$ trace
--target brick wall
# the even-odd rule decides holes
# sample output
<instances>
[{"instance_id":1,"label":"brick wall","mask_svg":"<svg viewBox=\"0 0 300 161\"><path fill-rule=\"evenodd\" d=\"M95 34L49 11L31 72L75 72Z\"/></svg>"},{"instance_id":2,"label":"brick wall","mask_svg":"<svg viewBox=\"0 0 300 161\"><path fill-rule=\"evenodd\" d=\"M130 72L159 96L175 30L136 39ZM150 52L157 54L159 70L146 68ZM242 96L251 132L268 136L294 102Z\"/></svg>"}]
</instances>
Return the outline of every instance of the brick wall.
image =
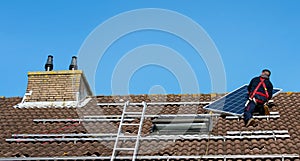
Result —
<instances>
[{"instance_id":1,"label":"brick wall","mask_svg":"<svg viewBox=\"0 0 300 161\"><path fill-rule=\"evenodd\" d=\"M32 72L28 72L28 84L26 92L28 93L32 91L31 95L26 96L25 102L44 102L67 101L77 101L77 99L81 99L86 96L92 95L92 93L82 71L80 70L67 70L65 71L54 71Z\"/></svg>"}]
</instances>

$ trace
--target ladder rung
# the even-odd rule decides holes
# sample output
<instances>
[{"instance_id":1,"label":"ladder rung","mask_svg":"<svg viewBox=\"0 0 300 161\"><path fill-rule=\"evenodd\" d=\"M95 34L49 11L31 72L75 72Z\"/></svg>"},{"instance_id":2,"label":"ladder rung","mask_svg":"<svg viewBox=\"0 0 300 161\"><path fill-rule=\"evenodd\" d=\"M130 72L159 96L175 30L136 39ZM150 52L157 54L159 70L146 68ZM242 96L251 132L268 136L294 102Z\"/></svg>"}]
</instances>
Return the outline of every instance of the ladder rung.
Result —
<instances>
[{"instance_id":1,"label":"ladder rung","mask_svg":"<svg viewBox=\"0 0 300 161\"><path fill-rule=\"evenodd\" d=\"M142 112L126 112L123 114L132 115L142 115Z\"/></svg>"},{"instance_id":2,"label":"ladder rung","mask_svg":"<svg viewBox=\"0 0 300 161\"><path fill-rule=\"evenodd\" d=\"M115 150L122 151L122 150L125 151L134 151L136 149L134 148L115 148Z\"/></svg>"},{"instance_id":3,"label":"ladder rung","mask_svg":"<svg viewBox=\"0 0 300 161\"><path fill-rule=\"evenodd\" d=\"M124 136L119 136L119 138L137 138L139 136L134 136L126 135L122 135Z\"/></svg>"},{"instance_id":4,"label":"ladder rung","mask_svg":"<svg viewBox=\"0 0 300 161\"><path fill-rule=\"evenodd\" d=\"M123 123L120 125L125 126L139 126L141 124L133 123L135 124L131 123Z\"/></svg>"}]
</instances>

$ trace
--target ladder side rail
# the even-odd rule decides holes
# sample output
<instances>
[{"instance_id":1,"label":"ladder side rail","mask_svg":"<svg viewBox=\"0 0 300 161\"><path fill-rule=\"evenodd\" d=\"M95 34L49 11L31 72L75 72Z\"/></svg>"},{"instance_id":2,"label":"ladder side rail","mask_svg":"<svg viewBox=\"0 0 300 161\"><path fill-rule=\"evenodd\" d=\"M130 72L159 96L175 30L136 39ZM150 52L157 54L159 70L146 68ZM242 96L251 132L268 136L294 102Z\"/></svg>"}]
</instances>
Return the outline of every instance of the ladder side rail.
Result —
<instances>
[{"instance_id":1,"label":"ladder side rail","mask_svg":"<svg viewBox=\"0 0 300 161\"><path fill-rule=\"evenodd\" d=\"M122 130L122 125L124 120L124 116L127 108L127 106L129 103L129 101L125 102L121 118L118 130L117 136L115 141L113 150L111 158L111 161L114 161L117 149L119 137Z\"/></svg>"},{"instance_id":2,"label":"ladder side rail","mask_svg":"<svg viewBox=\"0 0 300 161\"><path fill-rule=\"evenodd\" d=\"M143 124L145 112L146 112L147 104L144 100L143 103L142 101L143 107L142 114L140 119L140 123L137 136L136 140L135 149L133 155L133 161L135 161L135 158L136 160L139 144L139 142L142 130L142 126Z\"/></svg>"}]
</instances>

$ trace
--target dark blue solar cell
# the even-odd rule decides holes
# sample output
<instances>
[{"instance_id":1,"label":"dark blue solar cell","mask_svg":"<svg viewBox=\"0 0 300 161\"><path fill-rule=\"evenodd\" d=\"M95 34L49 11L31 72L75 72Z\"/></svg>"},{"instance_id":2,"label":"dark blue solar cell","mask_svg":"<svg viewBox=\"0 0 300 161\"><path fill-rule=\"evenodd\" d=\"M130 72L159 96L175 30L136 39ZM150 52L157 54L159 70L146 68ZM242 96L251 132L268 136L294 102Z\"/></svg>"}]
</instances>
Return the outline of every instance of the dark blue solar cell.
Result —
<instances>
[{"instance_id":1,"label":"dark blue solar cell","mask_svg":"<svg viewBox=\"0 0 300 161\"><path fill-rule=\"evenodd\" d=\"M228 94L221 98L215 101L210 104L205 106L204 109L221 113L225 113L235 115L243 115L245 105L248 99L248 93L247 89L248 85L245 85L241 87ZM273 96L274 96L280 93L281 89L276 88L274 89L273 90Z\"/></svg>"}]
</instances>

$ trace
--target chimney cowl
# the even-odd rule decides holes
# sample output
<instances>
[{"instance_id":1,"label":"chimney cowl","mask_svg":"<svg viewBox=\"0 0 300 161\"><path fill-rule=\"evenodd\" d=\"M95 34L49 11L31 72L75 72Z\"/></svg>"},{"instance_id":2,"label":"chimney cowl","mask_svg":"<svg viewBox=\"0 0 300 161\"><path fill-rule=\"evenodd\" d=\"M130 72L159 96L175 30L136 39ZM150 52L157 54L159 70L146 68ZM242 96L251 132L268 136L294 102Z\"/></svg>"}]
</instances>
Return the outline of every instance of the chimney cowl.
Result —
<instances>
[{"instance_id":1,"label":"chimney cowl","mask_svg":"<svg viewBox=\"0 0 300 161\"><path fill-rule=\"evenodd\" d=\"M52 55L48 55L48 56L45 66L45 71L52 71L53 69L53 56Z\"/></svg>"},{"instance_id":2,"label":"chimney cowl","mask_svg":"<svg viewBox=\"0 0 300 161\"><path fill-rule=\"evenodd\" d=\"M69 70L77 70L78 69L77 62L77 57L75 56L73 56L71 62L70 67L69 65Z\"/></svg>"}]
</instances>

